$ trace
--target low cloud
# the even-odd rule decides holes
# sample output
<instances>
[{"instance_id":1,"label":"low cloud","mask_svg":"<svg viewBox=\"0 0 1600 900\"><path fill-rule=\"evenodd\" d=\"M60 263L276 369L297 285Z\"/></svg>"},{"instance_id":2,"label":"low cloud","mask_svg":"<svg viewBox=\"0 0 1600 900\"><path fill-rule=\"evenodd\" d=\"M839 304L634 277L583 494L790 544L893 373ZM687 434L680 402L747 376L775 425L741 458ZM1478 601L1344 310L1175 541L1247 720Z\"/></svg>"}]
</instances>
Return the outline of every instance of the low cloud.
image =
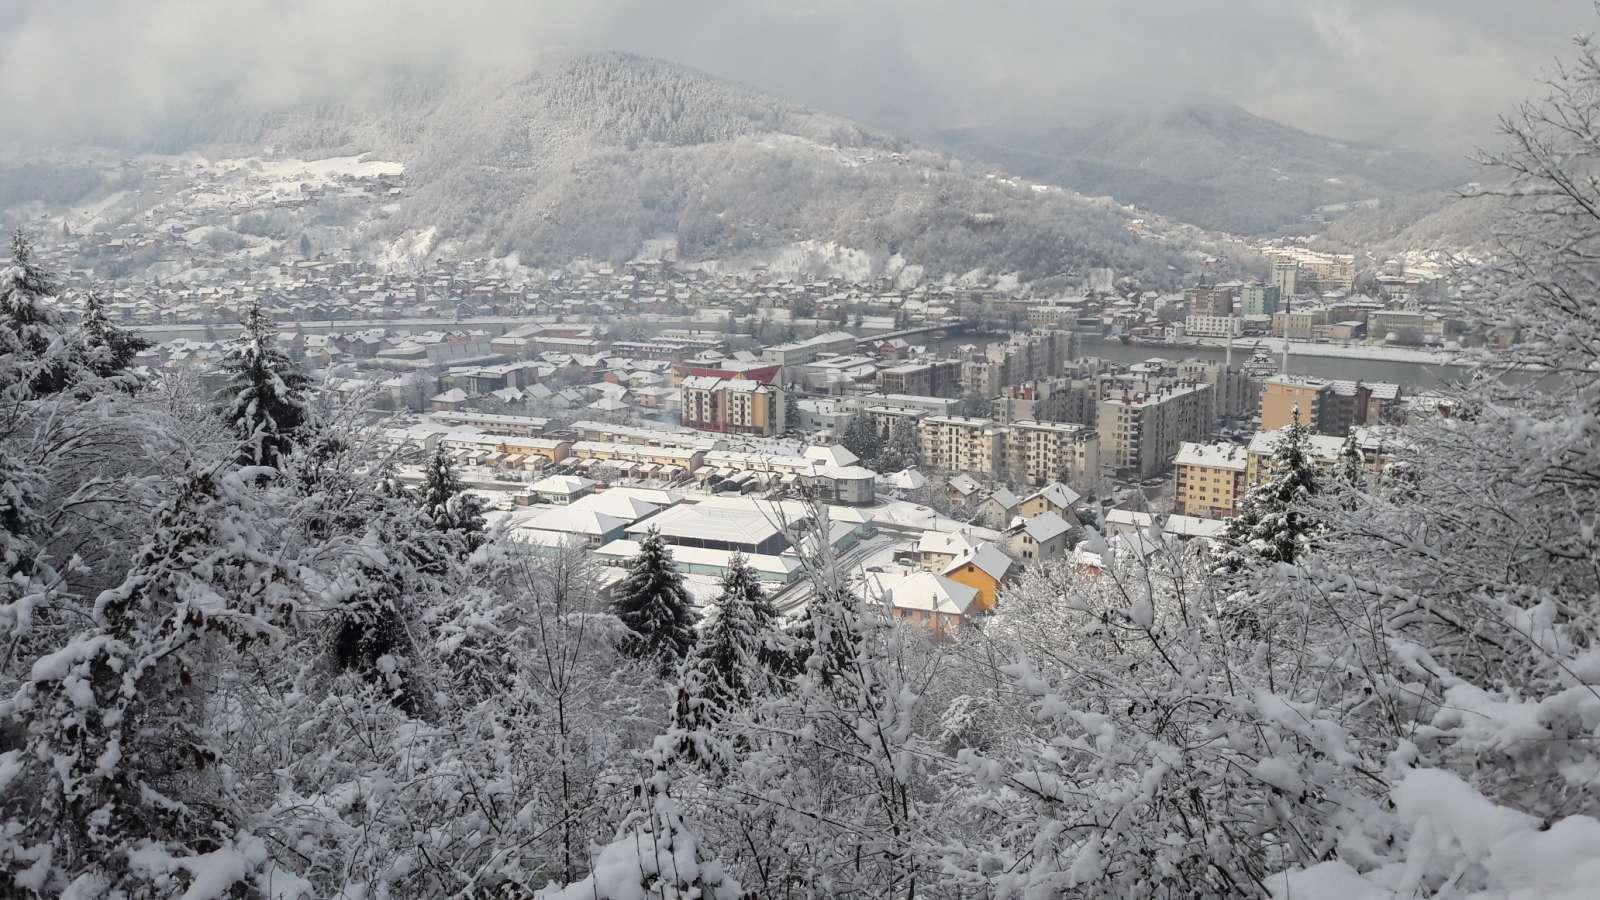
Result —
<instances>
[{"instance_id":1,"label":"low cloud","mask_svg":"<svg viewBox=\"0 0 1600 900\"><path fill-rule=\"evenodd\" d=\"M1226 97L1264 115L1321 133L1460 155L1491 138L1496 115L1538 90L1534 80L1566 47L1567 38L1597 21L1589 0L1152 0L994 0L767 0L648 2L641 0L206 0L14 0L0 4L0 113L12 138L61 141L88 136L131 135L208 97L236 96L269 108L354 93L383 72L524 64L542 48L621 49L659 56L759 86L791 99L907 131L989 123L1050 122L1092 106L1165 104L1194 92Z\"/></svg>"}]
</instances>

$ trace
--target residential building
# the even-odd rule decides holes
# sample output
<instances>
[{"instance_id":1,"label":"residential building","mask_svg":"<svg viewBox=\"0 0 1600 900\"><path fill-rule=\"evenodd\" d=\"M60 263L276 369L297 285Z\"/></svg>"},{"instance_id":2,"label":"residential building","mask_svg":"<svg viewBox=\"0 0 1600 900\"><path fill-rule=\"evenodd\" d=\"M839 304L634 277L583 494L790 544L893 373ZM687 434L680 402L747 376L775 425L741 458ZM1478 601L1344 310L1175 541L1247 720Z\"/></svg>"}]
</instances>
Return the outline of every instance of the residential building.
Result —
<instances>
[{"instance_id":1,"label":"residential building","mask_svg":"<svg viewBox=\"0 0 1600 900\"><path fill-rule=\"evenodd\" d=\"M1266 482L1272 475L1278 446L1284 436L1284 430L1262 430L1253 436L1247 448L1246 483L1251 489ZM1318 434L1307 434L1306 439L1306 449L1308 458L1316 469L1326 472L1336 464L1343 450L1345 438Z\"/></svg>"},{"instance_id":2,"label":"residential building","mask_svg":"<svg viewBox=\"0 0 1600 900\"><path fill-rule=\"evenodd\" d=\"M1006 533L1011 554L1024 562L1048 561L1059 558L1072 548L1076 526L1052 511L1018 521Z\"/></svg>"},{"instance_id":3,"label":"residential building","mask_svg":"<svg viewBox=\"0 0 1600 900\"><path fill-rule=\"evenodd\" d=\"M1181 514L1205 518L1225 518L1233 516L1247 489L1248 452L1244 446L1227 443L1184 442L1180 447L1174 462L1174 497L1176 510Z\"/></svg>"},{"instance_id":4,"label":"residential building","mask_svg":"<svg viewBox=\"0 0 1600 900\"><path fill-rule=\"evenodd\" d=\"M1182 441L1203 440L1213 429L1213 389L1210 385L1188 384L1164 388L1148 394L1137 394L1127 391L1100 401L1097 425L1103 465L1114 470L1146 478L1165 472Z\"/></svg>"},{"instance_id":5,"label":"residential building","mask_svg":"<svg viewBox=\"0 0 1600 900\"><path fill-rule=\"evenodd\" d=\"M988 476L995 474L1003 458L1004 450L1000 431L990 419L950 416L925 416L919 421L918 430L922 442L924 467L935 471L972 472Z\"/></svg>"},{"instance_id":6,"label":"residential building","mask_svg":"<svg viewBox=\"0 0 1600 900\"><path fill-rule=\"evenodd\" d=\"M1047 512L1053 512L1075 526L1079 521L1073 508L1082 500L1082 496L1066 485L1059 482L1054 482L1023 499L1016 513L1026 518L1031 518Z\"/></svg>"},{"instance_id":7,"label":"residential building","mask_svg":"<svg viewBox=\"0 0 1600 900\"><path fill-rule=\"evenodd\" d=\"M529 491L546 502L562 505L567 505L588 494L594 489L595 483L589 479L576 476L552 475L537 482L530 486Z\"/></svg>"},{"instance_id":8,"label":"residential building","mask_svg":"<svg viewBox=\"0 0 1600 900\"><path fill-rule=\"evenodd\" d=\"M1244 319L1231 315L1189 314L1184 321L1184 332L1190 337L1237 337L1243 333Z\"/></svg>"},{"instance_id":9,"label":"residential building","mask_svg":"<svg viewBox=\"0 0 1600 900\"><path fill-rule=\"evenodd\" d=\"M1087 425L1026 420L1013 423L1006 428L1005 459L1010 480L1019 484L1043 485L1062 480L1082 486L1092 485L1101 475L1100 438L1095 429Z\"/></svg>"},{"instance_id":10,"label":"residential building","mask_svg":"<svg viewBox=\"0 0 1600 900\"><path fill-rule=\"evenodd\" d=\"M1297 295L1298 281L1298 264L1291 260L1277 260L1272 264L1271 285L1279 291L1280 301L1284 304L1285 312L1292 307L1292 298Z\"/></svg>"},{"instance_id":11,"label":"residential building","mask_svg":"<svg viewBox=\"0 0 1600 900\"><path fill-rule=\"evenodd\" d=\"M868 601L887 606L894 618L921 626L939 635L954 634L969 623L968 615L974 612L979 593L977 589L931 572L918 571L914 572L869 572L864 575L863 591Z\"/></svg>"},{"instance_id":12,"label":"residential building","mask_svg":"<svg viewBox=\"0 0 1600 900\"><path fill-rule=\"evenodd\" d=\"M1230 418L1244 418L1254 415L1259 405L1259 388L1242 367L1231 366L1225 362L1214 362L1202 360L1183 360L1175 365L1176 377L1181 381L1210 384L1214 388L1215 416Z\"/></svg>"},{"instance_id":13,"label":"residential building","mask_svg":"<svg viewBox=\"0 0 1600 900\"><path fill-rule=\"evenodd\" d=\"M878 371L878 382L880 390L887 394L902 394L938 397L955 397L961 393L962 362L958 360L932 360L907 363Z\"/></svg>"},{"instance_id":14,"label":"residential building","mask_svg":"<svg viewBox=\"0 0 1600 900\"><path fill-rule=\"evenodd\" d=\"M1344 435L1354 426L1365 422L1372 392L1370 387L1358 381L1337 380L1330 382L1330 390L1326 396L1317 426L1319 432L1332 435Z\"/></svg>"},{"instance_id":15,"label":"residential building","mask_svg":"<svg viewBox=\"0 0 1600 900\"><path fill-rule=\"evenodd\" d=\"M1279 311L1281 293L1281 288L1274 284L1262 284L1253 282L1242 286L1239 291L1239 302L1235 311L1241 316L1270 316Z\"/></svg>"},{"instance_id":16,"label":"residential building","mask_svg":"<svg viewBox=\"0 0 1600 900\"><path fill-rule=\"evenodd\" d=\"M1333 392L1329 382L1315 378L1281 374L1266 379L1261 400L1261 429L1265 431L1276 430L1296 421L1316 431L1323 431L1325 408Z\"/></svg>"},{"instance_id":17,"label":"residential building","mask_svg":"<svg viewBox=\"0 0 1600 900\"><path fill-rule=\"evenodd\" d=\"M729 379L700 375L692 375L684 379L681 389L682 422L685 426L708 431L769 436L781 434L785 430L783 389L775 384L767 384L747 379Z\"/></svg>"},{"instance_id":18,"label":"residential building","mask_svg":"<svg viewBox=\"0 0 1600 900\"><path fill-rule=\"evenodd\" d=\"M1196 317L1211 317L1220 318L1231 317L1233 313L1234 289L1233 285L1201 285L1185 289L1184 294L1188 315Z\"/></svg>"},{"instance_id":19,"label":"residential building","mask_svg":"<svg viewBox=\"0 0 1600 900\"><path fill-rule=\"evenodd\" d=\"M969 550L955 557L940 573L946 578L976 590L975 606L978 611L989 612L995 608L1001 586L1012 569L1013 560L994 544L985 541L978 543Z\"/></svg>"}]
</instances>

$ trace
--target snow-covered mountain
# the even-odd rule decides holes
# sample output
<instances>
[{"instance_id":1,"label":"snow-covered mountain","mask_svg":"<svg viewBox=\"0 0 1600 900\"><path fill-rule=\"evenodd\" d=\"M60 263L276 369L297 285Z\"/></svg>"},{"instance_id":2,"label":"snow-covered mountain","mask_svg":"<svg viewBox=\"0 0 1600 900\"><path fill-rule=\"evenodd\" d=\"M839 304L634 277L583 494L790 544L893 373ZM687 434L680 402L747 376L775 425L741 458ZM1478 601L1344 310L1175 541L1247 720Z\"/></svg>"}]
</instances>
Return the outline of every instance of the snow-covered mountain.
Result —
<instances>
[{"instance_id":1,"label":"snow-covered mountain","mask_svg":"<svg viewBox=\"0 0 1600 900\"><path fill-rule=\"evenodd\" d=\"M1445 186L1462 180L1466 165L1438 161L1416 152L1342 141L1302 131L1252 114L1230 102L1208 99L1174 104L1164 108L1133 106L1045 127L973 128L941 132L938 142L961 155L1002 165L1024 176L1061 185L1092 195L1105 195L1202 226L1240 233L1270 232L1293 225L1322 208Z\"/></svg>"},{"instance_id":2,"label":"snow-covered mountain","mask_svg":"<svg viewBox=\"0 0 1600 900\"><path fill-rule=\"evenodd\" d=\"M622 260L665 235L674 238L681 259L723 259L779 252L796 245L846 247L883 261L898 256L933 273L986 269L1035 279L1100 264L1170 282L1192 268L1195 248L1216 252L1198 232L1056 187L1030 183L907 143L888 134L677 65L621 53L555 53L528 70L428 77L409 76L358 86L339 100L265 111L220 96L160 125L134 142L133 150L204 153L212 158L273 153L306 159L364 153L405 164L408 186L397 207L363 234L374 243L434 229L441 246L552 265L580 256Z\"/></svg>"}]
</instances>

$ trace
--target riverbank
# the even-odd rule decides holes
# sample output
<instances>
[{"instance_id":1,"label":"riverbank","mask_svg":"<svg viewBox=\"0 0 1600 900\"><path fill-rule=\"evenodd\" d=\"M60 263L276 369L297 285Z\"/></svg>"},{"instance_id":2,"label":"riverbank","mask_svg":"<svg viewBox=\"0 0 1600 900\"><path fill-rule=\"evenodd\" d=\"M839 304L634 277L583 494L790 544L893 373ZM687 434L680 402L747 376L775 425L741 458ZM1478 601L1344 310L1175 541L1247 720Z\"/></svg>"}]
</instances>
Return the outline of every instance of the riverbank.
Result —
<instances>
[{"instance_id":1,"label":"riverbank","mask_svg":"<svg viewBox=\"0 0 1600 900\"><path fill-rule=\"evenodd\" d=\"M1470 364L1461 352L1381 345L1324 343L1289 340L1290 357L1317 357L1419 364L1431 366L1465 366ZM1226 351L1227 341L1221 338L1197 338L1180 342L1140 343L1128 345L1156 350L1193 350L1202 348L1215 351ZM1285 339L1273 337L1252 337L1236 339L1232 345L1236 359L1242 353L1245 359L1258 348L1266 350L1275 358L1281 356Z\"/></svg>"}]
</instances>

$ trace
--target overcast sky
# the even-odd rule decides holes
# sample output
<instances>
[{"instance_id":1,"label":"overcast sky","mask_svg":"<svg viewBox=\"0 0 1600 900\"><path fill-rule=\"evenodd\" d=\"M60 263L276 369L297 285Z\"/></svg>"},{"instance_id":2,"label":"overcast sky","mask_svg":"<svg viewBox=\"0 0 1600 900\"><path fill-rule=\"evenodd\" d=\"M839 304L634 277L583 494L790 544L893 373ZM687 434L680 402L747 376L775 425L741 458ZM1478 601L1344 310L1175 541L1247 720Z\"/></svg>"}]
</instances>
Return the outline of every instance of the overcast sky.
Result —
<instances>
[{"instance_id":1,"label":"overcast sky","mask_svg":"<svg viewBox=\"0 0 1600 900\"><path fill-rule=\"evenodd\" d=\"M1231 99L1259 114L1332 136L1397 144L1459 157L1490 138L1495 115L1538 89L1533 80L1568 48L1569 37L1598 23L1591 0L852 0L205 0L0 0L0 120L12 131L69 133L86 123L133 126L189 102L196 90L227 85L274 104L345 88L375 67L515 62L541 45L626 49L678 61L815 106L903 129L980 125L1000 120L1048 122L1090 103L1165 103L1179 93L1205 92Z\"/></svg>"}]
</instances>

